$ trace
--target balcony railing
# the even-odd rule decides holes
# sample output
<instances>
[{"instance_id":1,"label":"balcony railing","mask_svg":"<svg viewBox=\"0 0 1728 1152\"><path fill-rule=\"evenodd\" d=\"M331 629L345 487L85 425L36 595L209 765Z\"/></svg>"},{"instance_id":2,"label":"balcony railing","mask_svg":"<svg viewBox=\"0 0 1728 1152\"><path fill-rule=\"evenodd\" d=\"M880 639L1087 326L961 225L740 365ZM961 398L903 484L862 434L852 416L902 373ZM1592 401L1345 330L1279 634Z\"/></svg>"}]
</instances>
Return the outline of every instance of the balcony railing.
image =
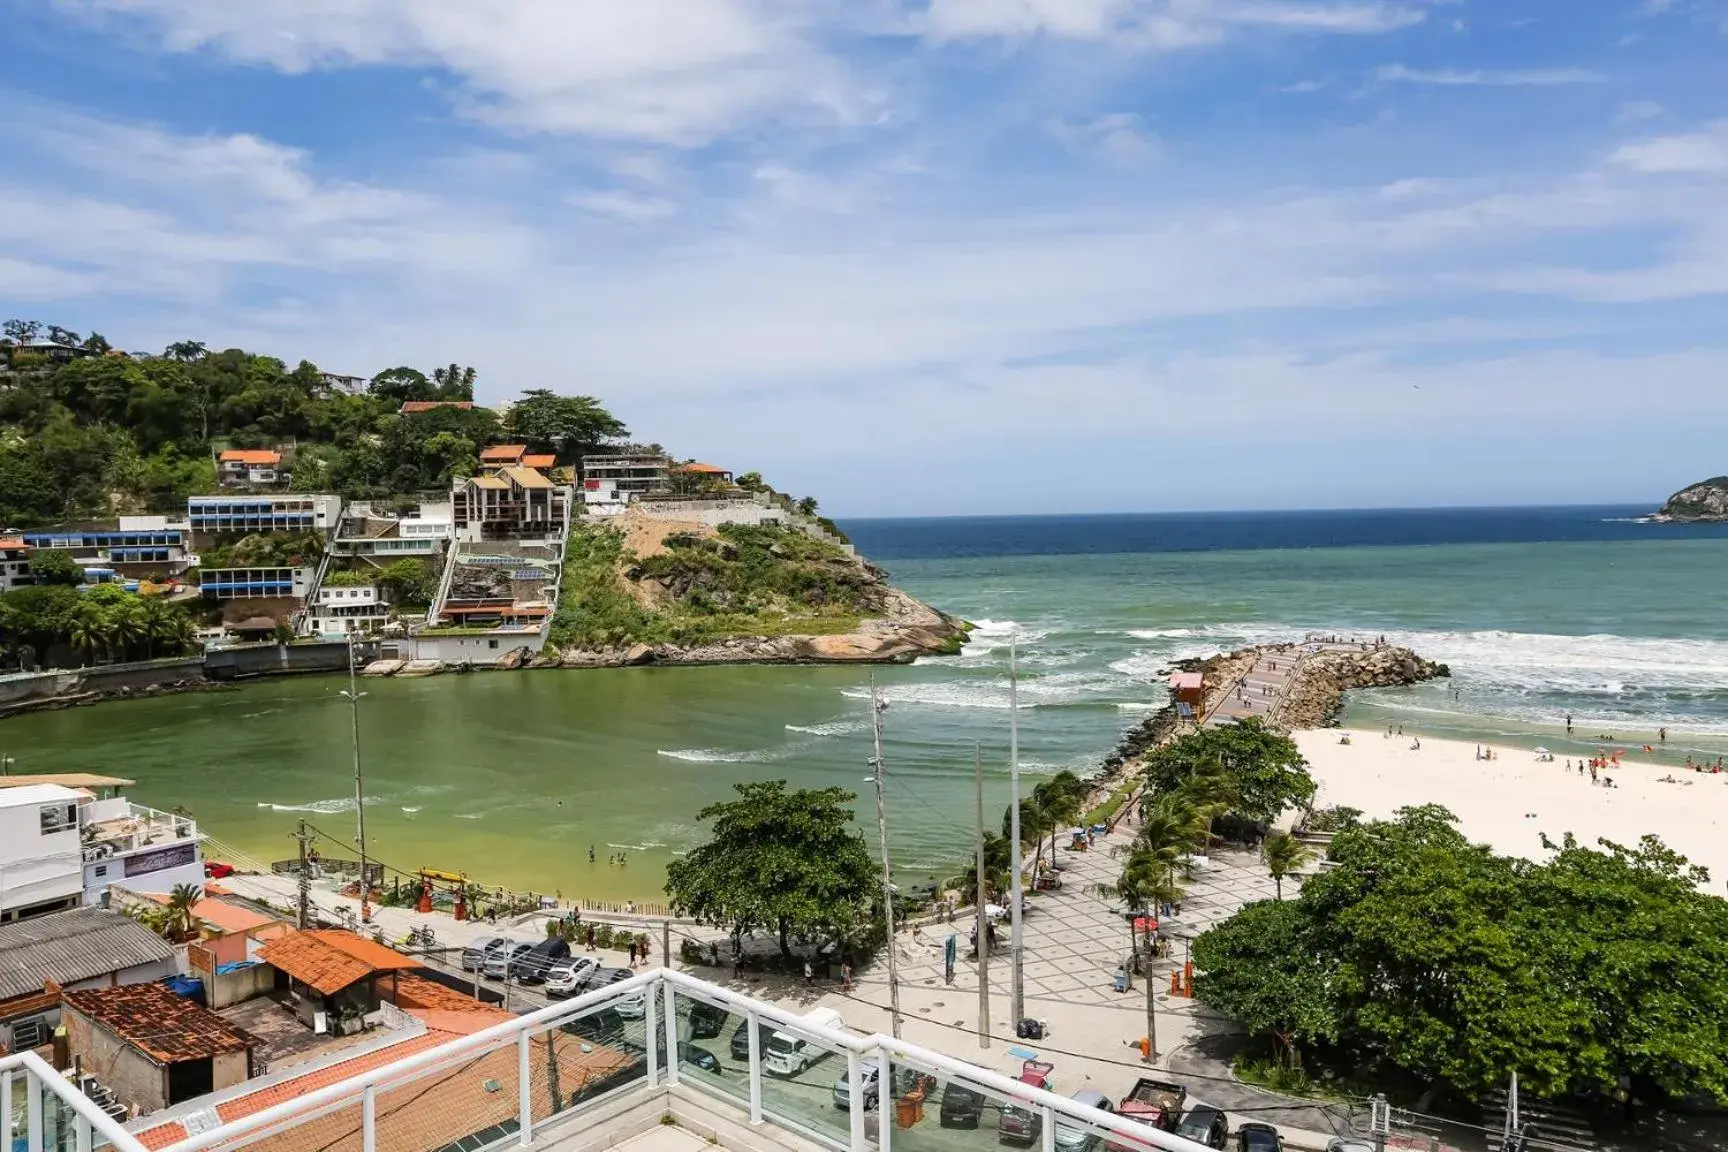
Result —
<instances>
[{"instance_id":1,"label":"balcony railing","mask_svg":"<svg viewBox=\"0 0 1728 1152\"><path fill-rule=\"evenodd\" d=\"M1202 1146L941 1054L878 1035L859 1038L682 974L661 969L506 1022L225 1123L192 1125L166 1152L230 1152L256 1144L275 1152L338 1148L367 1152L429 1152L535 1143L601 1146L604 1127L626 1109L656 1124L665 1110L654 1099L708 1100L712 1115L768 1128L836 1152L950 1152L997 1147L999 1131L1040 1152L1205 1152ZM24 1152L92 1152L92 1141L111 1143L118 1152L146 1152L139 1131L160 1148L166 1118L143 1117L123 1132L73 1086L29 1054L0 1061L0 1067L28 1075Z\"/></svg>"},{"instance_id":2,"label":"balcony railing","mask_svg":"<svg viewBox=\"0 0 1728 1152\"><path fill-rule=\"evenodd\" d=\"M85 861L101 860L151 847L163 848L182 843L198 841L200 837L195 820L128 802L126 814L86 824L83 830L83 852Z\"/></svg>"}]
</instances>

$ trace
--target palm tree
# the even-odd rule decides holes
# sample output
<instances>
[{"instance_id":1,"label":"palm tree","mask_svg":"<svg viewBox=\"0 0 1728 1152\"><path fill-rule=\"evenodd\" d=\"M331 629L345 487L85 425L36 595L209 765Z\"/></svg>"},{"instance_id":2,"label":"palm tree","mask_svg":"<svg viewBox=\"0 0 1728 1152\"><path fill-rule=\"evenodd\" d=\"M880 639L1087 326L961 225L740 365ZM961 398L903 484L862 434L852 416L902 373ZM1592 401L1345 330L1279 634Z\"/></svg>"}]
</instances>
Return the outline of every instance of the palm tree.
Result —
<instances>
[{"instance_id":1,"label":"palm tree","mask_svg":"<svg viewBox=\"0 0 1728 1152\"><path fill-rule=\"evenodd\" d=\"M144 640L148 633L148 627L143 610L135 602L123 606L108 617L109 641L123 654L129 654L132 648Z\"/></svg>"},{"instance_id":2,"label":"palm tree","mask_svg":"<svg viewBox=\"0 0 1728 1152\"><path fill-rule=\"evenodd\" d=\"M144 601L141 612L144 640L149 658L155 658L161 644L172 638L176 627L175 613L160 598L152 598Z\"/></svg>"},{"instance_id":3,"label":"palm tree","mask_svg":"<svg viewBox=\"0 0 1728 1152\"><path fill-rule=\"evenodd\" d=\"M1311 849L1288 833L1275 833L1268 836L1261 844L1261 858L1275 882L1277 899L1282 900L1282 881L1284 877L1298 872L1312 857Z\"/></svg>"},{"instance_id":4,"label":"palm tree","mask_svg":"<svg viewBox=\"0 0 1728 1152\"><path fill-rule=\"evenodd\" d=\"M166 908L166 935L186 939L197 934L197 918L192 910L201 898L201 891L198 886L189 884L176 884L171 891Z\"/></svg>"},{"instance_id":5,"label":"palm tree","mask_svg":"<svg viewBox=\"0 0 1728 1152\"><path fill-rule=\"evenodd\" d=\"M192 341L180 341L168 345L165 351L165 356L171 359L183 362L197 361L207 356L207 348L202 342Z\"/></svg>"},{"instance_id":6,"label":"palm tree","mask_svg":"<svg viewBox=\"0 0 1728 1152\"><path fill-rule=\"evenodd\" d=\"M78 605L71 616L68 628L68 638L71 644L82 651L88 660L98 646L105 644L107 624L99 607L92 603L85 602Z\"/></svg>"},{"instance_id":7,"label":"palm tree","mask_svg":"<svg viewBox=\"0 0 1728 1152\"><path fill-rule=\"evenodd\" d=\"M438 394L441 399L463 400L472 400L476 374L476 370L471 366L463 367L451 362L447 367L433 369L433 378L438 390Z\"/></svg>"}]
</instances>

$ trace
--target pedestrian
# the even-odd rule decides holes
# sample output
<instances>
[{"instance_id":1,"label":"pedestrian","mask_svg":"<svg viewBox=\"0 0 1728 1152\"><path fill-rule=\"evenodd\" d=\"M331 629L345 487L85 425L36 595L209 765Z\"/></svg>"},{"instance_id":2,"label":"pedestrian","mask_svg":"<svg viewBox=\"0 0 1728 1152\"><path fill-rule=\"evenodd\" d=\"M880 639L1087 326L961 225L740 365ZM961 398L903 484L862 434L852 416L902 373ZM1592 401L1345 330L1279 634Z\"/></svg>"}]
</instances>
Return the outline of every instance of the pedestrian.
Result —
<instances>
[{"instance_id":1,"label":"pedestrian","mask_svg":"<svg viewBox=\"0 0 1728 1152\"><path fill-rule=\"evenodd\" d=\"M807 986L813 985L814 979L813 967L807 958L803 965L803 972L804 980Z\"/></svg>"},{"instance_id":2,"label":"pedestrian","mask_svg":"<svg viewBox=\"0 0 1728 1152\"><path fill-rule=\"evenodd\" d=\"M590 952L594 952L596 948L596 935L594 925L589 925L586 932L586 951Z\"/></svg>"},{"instance_id":3,"label":"pedestrian","mask_svg":"<svg viewBox=\"0 0 1728 1152\"><path fill-rule=\"evenodd\" d=\"M644 936L639 943L639 949L642 966L647 967L651 961L649 960L651 949L651 938Z\"/></svg>"},{"instance_id":4,"label":"pedestrian","mask_svg":"<svg viewBox=\"0 0 1728 1152\"><path fill-rule=\"evenodd\" d=\"M636 941L632 939L628 947L629 965L633 970L637 965L637 961L638 947Z\"/></svg>"},{"instance_id":5,"label":"pedestrian","mask_svg":"<svg viewBox=\"0 0 1728 1152\"><path fill-rule=\"evenodd\" d=\"M1659 742L1665 743L1666 739L1666 727L1662 727L1658 729Z\"/></svg>"},{"instance_id":6,"label":"pedestrian","mask_svg":"<svg viewBox=\"0 0 1728 1152\"><path fill-rule=\"evenodd\" d=\"M848 963L842 963L842 992L850 992L853 986L852 979L852 966Z\"/></svg>"},{"instance_id":7,"label":"pedestrian","mask_svg":"<svg viewBox=\"0 0 1728 1152\"><path fill-rule=\"evenodd\" d=\"M735 948L732 955L732 969L733 979L738 982L742 977L742 956L741 951Z\"/></svg>"},{"instance_id":8,"label":"pedestrian","mask_svg":"<svg viewBox=\"0 0 1728 1152\"><path fill-rule=\"evenodd\" d=\"M591 843L588 853L588 857L590 864L596 863L596 851L595 846Z\"/></svg>"}]
</instances>

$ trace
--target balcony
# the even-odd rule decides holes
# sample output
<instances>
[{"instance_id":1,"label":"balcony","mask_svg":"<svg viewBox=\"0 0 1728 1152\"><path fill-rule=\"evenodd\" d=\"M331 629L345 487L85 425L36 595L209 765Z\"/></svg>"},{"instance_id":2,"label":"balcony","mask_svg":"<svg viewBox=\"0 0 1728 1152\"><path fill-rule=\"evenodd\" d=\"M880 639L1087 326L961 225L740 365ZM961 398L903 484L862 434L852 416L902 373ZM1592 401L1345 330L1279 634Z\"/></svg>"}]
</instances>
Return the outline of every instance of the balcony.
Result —
<instances>
[{"instance_id":1,"label":"balcony","mask_svg":"<svg viewBox=\"0 0 1728 1152\"><path fill-rule=\"evenodd\" d=\"M87 1152L104 1143L121 1152L239 1152L471 1152L524 1146L573 1152L628 1145L632 1152L692 1152L705 1143L744 1152L984 1152L997 1149L1003 1110L1010 1110L1027 1147L1042 1152L1205 1152L1203 1146L1086 1106L962 1061L879 1035L863 1037L841 1032L677 972L661 969L497 1025L330 1085L298 1091L272 1077L253 1111L230 1089L217 1108L199 1099L120 1127L73 1085L29 1053L0 1060L9 1090L23 1076L22 1103L6 1091L8 1122L17 1106L26 1112L17 1152Z\"/></svg>"},{"instance_id":2,"label":"balcony","mask_svg":"<svg viewBox=\"0 0 1728 1152\"><path fill-rule=\"evenodd\" d=\"M196 845L200 838L195 820L122 800L99 802L91 809L105 809L116 804L119 810L111 815L101 810L91 812L81 830L84 862L90 862L115 858L148 848L164 848L187 843Z\"/></svg>"}]
</instances>

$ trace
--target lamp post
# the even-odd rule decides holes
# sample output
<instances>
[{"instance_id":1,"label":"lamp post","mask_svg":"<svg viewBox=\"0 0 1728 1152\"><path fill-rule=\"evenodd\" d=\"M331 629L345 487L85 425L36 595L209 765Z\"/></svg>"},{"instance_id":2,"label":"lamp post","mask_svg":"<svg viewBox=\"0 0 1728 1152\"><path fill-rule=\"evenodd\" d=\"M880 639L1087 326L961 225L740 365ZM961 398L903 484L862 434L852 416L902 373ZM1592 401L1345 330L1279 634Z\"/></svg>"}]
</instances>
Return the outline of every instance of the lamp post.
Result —
<instances>
[{"instance_id":1,"label":"lamp post","mask_svg":"<svg viewBox=\"0 0 1728 1152\"><path fill-rule=\"evenodd\" d=\"M869 779L875 783L877 818L881 853L883 902L887 943L887 959L892 1034L897 1040L901 1034L901 1018L896 966L896 947L893 902L894 897L885 813L884 781L885 767L882 754L882 716L888 704L880 698L872 675L870 685L873 726L874 754L869 761L874 773Z\"/></svg>"},{"instance_id":2,"label":"lamp post","mask_svg":"<svg viewBox=\"0 0 1728 1152\"><path fill-rule=\"evenodd\" d=\"M362 923L370 923L369 886L367 871L364 807L364 792L358 719L358 703L366 694L358 691L356 682L354 636L351 630L348 635L350 687L340 693L350 701L357 826L357 843L360 867L359 887Z\"/></svg>"}]
</instances>

